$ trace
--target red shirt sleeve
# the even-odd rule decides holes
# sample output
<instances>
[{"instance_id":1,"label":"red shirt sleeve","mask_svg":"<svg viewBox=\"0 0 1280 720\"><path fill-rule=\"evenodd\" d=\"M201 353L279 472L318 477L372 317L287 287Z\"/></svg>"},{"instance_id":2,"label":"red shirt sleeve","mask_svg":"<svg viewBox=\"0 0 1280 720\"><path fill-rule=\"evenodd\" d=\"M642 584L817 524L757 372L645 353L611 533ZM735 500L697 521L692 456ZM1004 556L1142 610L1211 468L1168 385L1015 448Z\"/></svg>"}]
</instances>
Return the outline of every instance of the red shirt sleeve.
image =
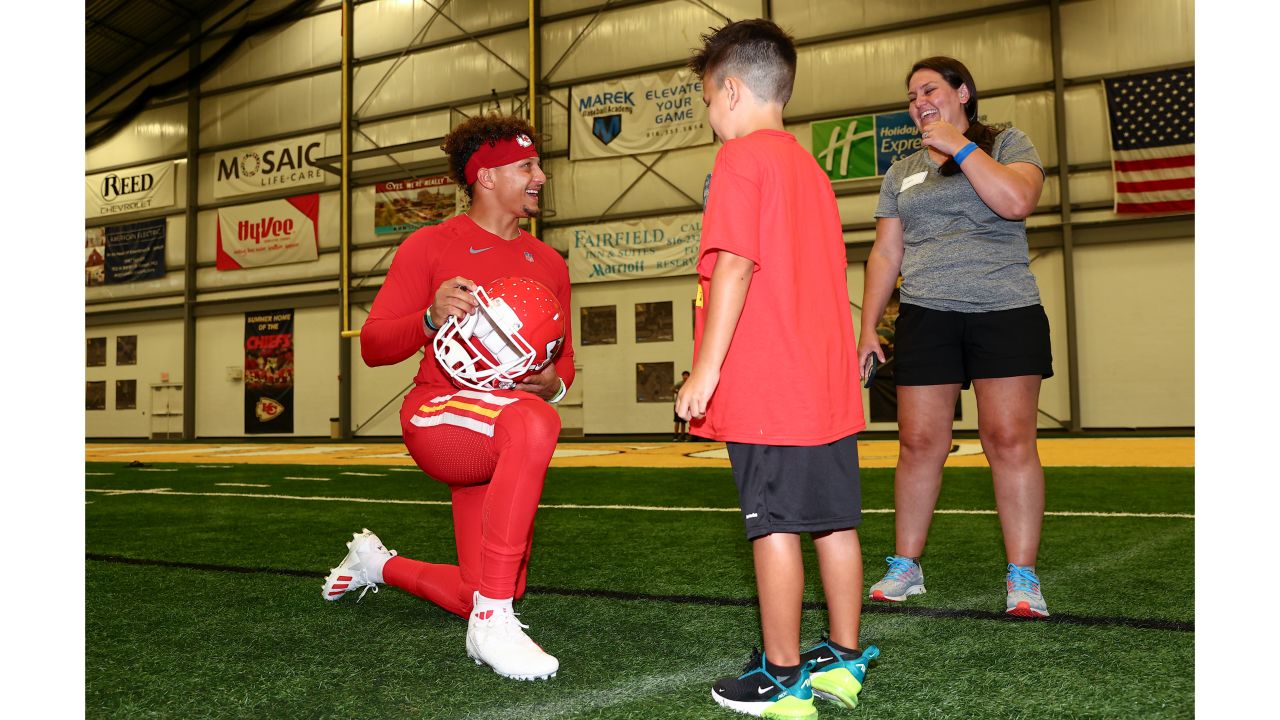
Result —
<instances>
[{"instance_id":1,"label":"red shirt sleeve","mask_svg":"<svg viewBox=\"0 0 1280 720\"><path fill-rule=\"evenodd\" d=\"M718 153L712 173L704 216L700 244L699 274L709 278L713 270L717 252L721 250L752 260L759 271L761 257L759 230L759 216L761 205L761 192L749 157L745 156L735 141L729 141Z\"/></svg>"},{"instance_id":2,"label":"red shirt sleeve","mask_svg":"<svg viewBox=\"0 0 1280 720\"><path fill-rule=\"evenodd\" d=\"M567 388L571 386L576 376L572 331L572 319L569 315L572 311L570 290L571 286L566 263L556 255L560 261L557 266L557 274L558 286L555 291L562 310L565 314L564 322L565 330L564 342L557 359L554 363L558 374Z\"/></svg>"},{"instance_id":3,"label":"red shirt sleeve","mask_svg":"<svg viewBox=\"0 0 1280 720\"><path fill-rule=\"evenodd\" d=\"M429 286L434 275L426 235L414 234L405 240L397 250L384 282L374 300L372 308L361 329L360 344L362 360L370 367L396 364L412 356L426 345L428 338L424 324L424 316L433 298L435 288Z\"/></svg>"}]
</instances>

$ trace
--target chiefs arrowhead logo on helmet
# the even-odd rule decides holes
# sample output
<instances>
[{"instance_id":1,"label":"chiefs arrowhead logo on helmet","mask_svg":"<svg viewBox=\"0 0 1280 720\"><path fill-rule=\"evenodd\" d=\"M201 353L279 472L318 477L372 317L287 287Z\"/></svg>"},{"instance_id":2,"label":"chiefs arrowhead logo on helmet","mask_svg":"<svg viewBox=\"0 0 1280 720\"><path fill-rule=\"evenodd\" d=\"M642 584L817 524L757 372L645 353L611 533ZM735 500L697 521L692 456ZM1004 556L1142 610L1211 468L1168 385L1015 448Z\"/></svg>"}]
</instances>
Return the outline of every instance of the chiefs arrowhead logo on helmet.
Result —
<instances>
[{"instance_id":1,"label":"chiefs arrowhead logo on helmet","mask_svg":"<svg viewBox=\"0 0 1280 720\"><path fill-rule=\"evenodd\" d=\"M562 345L565 333L564 313L554 293L536 280L520 277L503 277L472 291L479 308L461 321L451 316L437 333L433 342L434 354L447 374L459 385L479 390L508 389L528 375L536 374L554 360Z\"/></svg>"}]
</instances>

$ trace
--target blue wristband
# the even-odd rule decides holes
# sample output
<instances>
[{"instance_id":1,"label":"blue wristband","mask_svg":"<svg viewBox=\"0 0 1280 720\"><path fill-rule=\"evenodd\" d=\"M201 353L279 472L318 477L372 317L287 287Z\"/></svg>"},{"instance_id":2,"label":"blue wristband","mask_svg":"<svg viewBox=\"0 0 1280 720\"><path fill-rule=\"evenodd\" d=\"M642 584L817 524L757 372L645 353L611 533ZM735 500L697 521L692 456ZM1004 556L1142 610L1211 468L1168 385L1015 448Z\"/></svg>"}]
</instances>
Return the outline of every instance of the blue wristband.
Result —
<instances>
[{"instance_id":1,"label":"blue wristband","mask_svg":"<svg viewBox=\"0 0 1280 720\"><path fill-rule=\"evenodd\" d=\"M432 322L431 317L431 309L430 306L424 315L424 322L427 328L433 332L437 332L441 329L435 326Z\"/></svg>"},{"instance_id":2,"label":"blue wristband","mask_svg":"<svg viewBox=\"0 0 1280 720\"><path fill-rule=\"evenodd\" d=\"M958 165L962 164L965 159L975 150L979 148L975 142L970 142L963 147L953 156L955 161Z\"/></svg>"}]
</instances>

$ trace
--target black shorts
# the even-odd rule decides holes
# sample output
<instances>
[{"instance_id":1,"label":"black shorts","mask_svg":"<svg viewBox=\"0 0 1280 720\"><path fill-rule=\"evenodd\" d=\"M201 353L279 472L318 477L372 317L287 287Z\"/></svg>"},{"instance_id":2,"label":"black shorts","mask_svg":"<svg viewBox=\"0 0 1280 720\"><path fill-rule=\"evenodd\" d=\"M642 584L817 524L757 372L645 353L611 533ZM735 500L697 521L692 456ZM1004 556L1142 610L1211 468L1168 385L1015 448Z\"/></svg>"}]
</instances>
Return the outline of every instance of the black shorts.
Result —
<instances>
[{"instance_id":1,"label":"black shorts","mask_svg":"<svg viewBox=\"0 0 1280 720\"><path fill-rule=\"evenodd\" d=\"M727 446L748 539L752 540L775 532L794 533L849 529L858 527L861 519L860 482L856 434L827 444L814 446L777 446L728 442Z\"/></svg>"},{"instance_id":2,"label":"black shorts","mask_svg":"<svg viewBox=\"0 0 1280 720\"><path fill-rule=\"evenodd\" d=\"M1053 375L1048 321L1042 305L1035 305L1000 311L973 313L934 310L903 303L897 318L893 356L894 384L901 386L935 385L960 383L967 390L973 379L996 378L1037 375L1047 379Z\"/></svg>"}]
</instances>

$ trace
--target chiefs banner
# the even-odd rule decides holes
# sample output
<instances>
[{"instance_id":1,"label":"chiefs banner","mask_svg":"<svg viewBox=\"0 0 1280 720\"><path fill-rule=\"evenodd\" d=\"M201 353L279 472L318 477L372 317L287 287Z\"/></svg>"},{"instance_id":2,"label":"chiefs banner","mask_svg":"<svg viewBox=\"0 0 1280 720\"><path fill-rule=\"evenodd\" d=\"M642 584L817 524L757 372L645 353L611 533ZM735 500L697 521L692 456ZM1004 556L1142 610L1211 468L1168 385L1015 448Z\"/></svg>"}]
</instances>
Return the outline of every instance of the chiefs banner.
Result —
<instances>
[{"instance_id":1,"label":"chiefs banner","mask_svg":"<svg viewBox=\"0 0 1280 720\"><path fill-rule=\"evenodd\" d=\"M318 260L318 233L319 193L218 209L216 266L218 270L232 270L253 267L311 261Z\"/></svg>"},{"instance_id":2,"label":"chiefs banner","mask_svg":"<svg viewBox=\"0 0 1280 720\"><path fill-rule=\"evenodd\" d=\"M277 433L292 433L294 428L293 417L293 309L245 313L245 323L244 417L246 434Z\"/></svg>"},{"instance_id":3,"label":"chiefs banner","mask_svg":"<svg viewBox=\"0 0 1280 720\"><path fill-rule=\"evenodd\" d=\"M713 142L713 133L707 118L707 109L702 100L702 83L690 70L683 69L670 72L651 74L572 87L570 102L570 153L573 160L613 157L703 145Z\"/></svg>"}]
</instances>

